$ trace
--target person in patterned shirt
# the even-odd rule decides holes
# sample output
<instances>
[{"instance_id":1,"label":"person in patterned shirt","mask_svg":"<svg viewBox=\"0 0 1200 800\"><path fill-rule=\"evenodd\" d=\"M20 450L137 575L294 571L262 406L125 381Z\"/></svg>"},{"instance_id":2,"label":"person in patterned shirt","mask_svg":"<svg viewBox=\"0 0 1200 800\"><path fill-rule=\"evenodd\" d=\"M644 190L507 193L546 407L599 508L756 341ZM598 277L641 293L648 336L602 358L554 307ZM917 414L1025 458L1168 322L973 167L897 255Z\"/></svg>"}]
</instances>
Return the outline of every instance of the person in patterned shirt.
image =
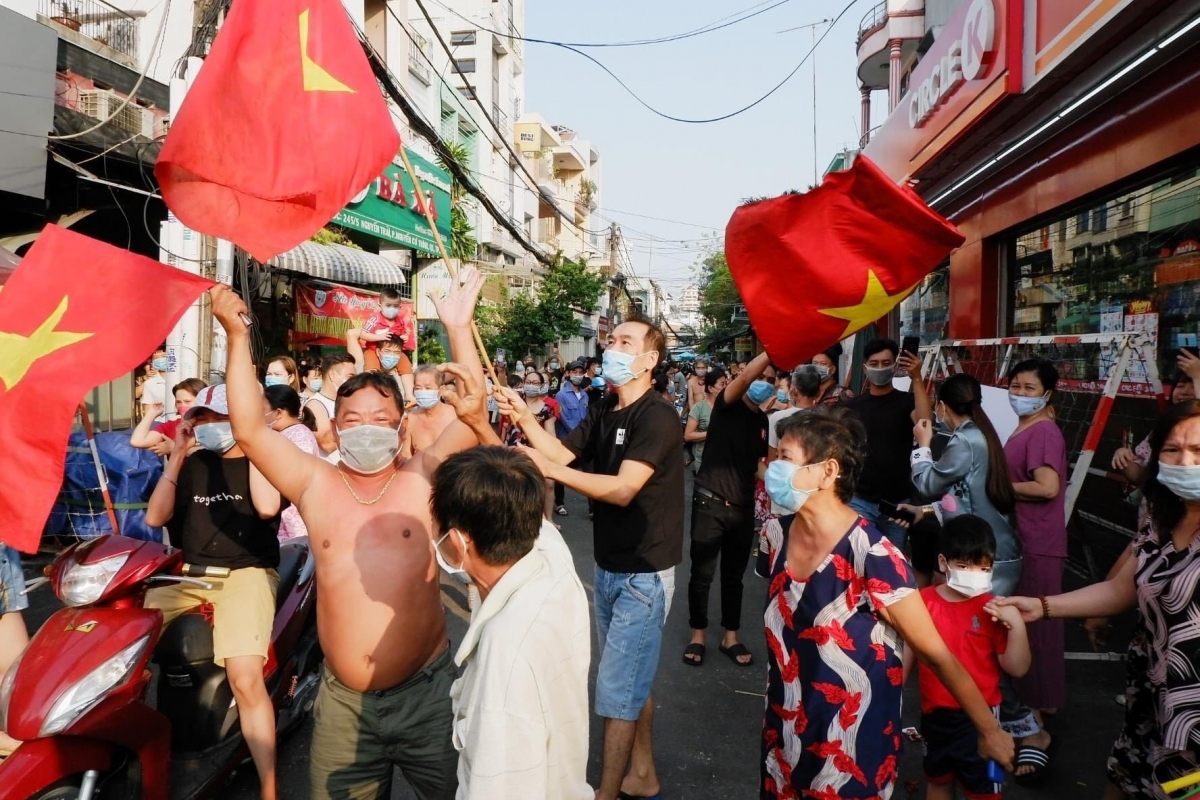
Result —
<instances>
[{"instance_id":1,"label":"person in patterned shirt","mask_svg":"<svg viewBox=\"0 0 1200 800\"><path fill-rule=\"evenodd\" d=\"M768 467L765 483L773 501L788 513L766 523L768 591L764 619L768 653L768 685L762 743L760 798L770 800L799 797L832 800L839 798L890 798L895 787L900 746L903 641L929 666L963 709L979 733L979 754L1010 769L1015 748L968 673L946 647L916 590L912 569L900 551L848 505L865 460L862 432L835 410L823 408L820 413L794 415L778 425L779 458Z\"/></svg>"}]
</instances>

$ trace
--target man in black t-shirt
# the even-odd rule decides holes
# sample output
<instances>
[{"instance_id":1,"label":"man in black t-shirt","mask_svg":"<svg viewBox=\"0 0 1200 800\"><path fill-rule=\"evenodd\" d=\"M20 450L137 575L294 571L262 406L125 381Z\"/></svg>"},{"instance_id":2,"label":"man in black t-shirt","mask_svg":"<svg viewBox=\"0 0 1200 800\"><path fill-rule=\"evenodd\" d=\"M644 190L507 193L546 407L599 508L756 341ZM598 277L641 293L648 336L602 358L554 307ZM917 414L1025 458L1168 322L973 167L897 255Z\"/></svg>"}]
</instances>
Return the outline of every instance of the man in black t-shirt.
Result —
<instances>
[{"instance_id":1,"label":"man in black t-shirt","mask_svg":"<svg viewBox=\"0 0 1200 800\"><path fill-rule=\"evenodd\" d=\"M692 641L684 651L683 662L697 667L704 662L709 593L719 557L721 569L721 623L725 631L719 650L740 666L749 666L754 660L745 645L738 641L744 574L754 537L754 492L757 467L767 453L768 417L759 407L776 393L774 383L761 377L771 362L764 352L751 361L714 399L701 465L695 479L691 521L691 576L687 587Z\"/></svg>"},{"instance_id":2,"label":"man in black t-shirt","mask_svg":"<svg viewBox=\"0 0 1200 800\"><path fill-rule=\"evenodd\" d=\"M866 344L863 353L865 375L864 392L845 403L863 424L867 435L867 459L850 505L898 547L904 550L908 531L889 519L880 509L880 500L895 503L906 502L912 493L909 458L913 449L912 426L918 419L933 419L930 401L922 380L920 359L914 354L901 353L896 342L890 339L873 339ZM911 392L900 391L893 386L892 380L897 371L904 373L912 380Z\"/></svg>"},{"instance_id":3,"label":"man in black t-shirt","mask_svg":"<svg viewBox=\"0 0 1200 800\"><path fill-rule=\"evenodd\" d=\"M545 431L514 391L504 390L500 405L519 423L534 449L523 448L546 476L594 499L595 613L601 648L596 687L596 714L605 718L604 763L597 800L615 800L620 792L635 797L654 797L661 789L653 762L651 689L659 660L663 627L673 594L675 566L682 560L683 494L684 489L682 431L676 411L651 390L653 369L666 358L663 332L647 322L630 321L614 328L603 358L603 378L615 388L590 407L585 420L561 441ZM587 473L567 466L577 461L591 465Z\"/></svg>"},{"instance_id":4,"label":"man in black t-shirt","mask_svg":"<svg viewBox=\"0 0 1200 800\"><path fill-rule=\"evenodd\" d=\"M229 568L229 578L211 579L213 590L179 584L149 590L145 606L162 610L165 625L191 608L207 603L213 607L213 647L215 664L224 667L237 704L241 728L258 772L262 799L275 800L275 714L263 677L273 625L280 554L278 532L282 502L280 493L251 465L232 436L225 384L204 388L177 428L175 447L147 506L146 521L152 528L168 524L173 543L183 549L186 563ZM202 449L188 456L197 442Z\"/></svg>"}]
</instances>

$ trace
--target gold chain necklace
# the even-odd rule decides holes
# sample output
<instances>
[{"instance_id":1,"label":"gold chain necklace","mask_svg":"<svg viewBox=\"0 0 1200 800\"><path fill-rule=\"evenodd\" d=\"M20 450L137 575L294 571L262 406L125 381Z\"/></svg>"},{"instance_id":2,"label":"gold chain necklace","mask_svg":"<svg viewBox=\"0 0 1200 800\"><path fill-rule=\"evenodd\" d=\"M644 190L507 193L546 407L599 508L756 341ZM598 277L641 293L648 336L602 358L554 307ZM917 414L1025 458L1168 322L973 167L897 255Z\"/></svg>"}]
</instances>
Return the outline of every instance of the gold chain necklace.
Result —
<instances>
[{"instance_id":1,"label":"gold chain necklace","mask_svg":"<svg viewBox=\"0 0 1200 800\"><path fill-rule=\"evenodd\" d=\"M337 468L338 473L341 477L346 487L354 499L361 505L373 505L381 500L398 474L399 470L394 468L393 473L376 497L370 500L364 500L356 493L339 464Z\"/></svg>"}]
</instances>

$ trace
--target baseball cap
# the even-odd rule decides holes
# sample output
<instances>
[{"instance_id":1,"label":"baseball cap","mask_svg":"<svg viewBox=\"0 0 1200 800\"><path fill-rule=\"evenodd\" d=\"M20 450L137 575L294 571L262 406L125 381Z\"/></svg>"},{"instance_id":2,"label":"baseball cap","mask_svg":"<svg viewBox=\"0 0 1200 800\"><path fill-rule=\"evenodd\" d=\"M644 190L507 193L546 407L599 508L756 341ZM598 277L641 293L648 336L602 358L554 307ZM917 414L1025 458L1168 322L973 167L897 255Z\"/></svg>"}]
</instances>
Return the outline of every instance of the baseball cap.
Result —
<instances>
[{"instance_id":1,"label":"baseball cap","mask_svg":"<svg viewBox=\"0 0 1200 800\"><path fill-rule=\"evenodd\" d=\"M229 412L226 384L218 384L206 387L196 396L194 405L184 414L184 419L191 419L202 409L208 409L216 413L228 416Z\"/></svg>"}]
</instances>

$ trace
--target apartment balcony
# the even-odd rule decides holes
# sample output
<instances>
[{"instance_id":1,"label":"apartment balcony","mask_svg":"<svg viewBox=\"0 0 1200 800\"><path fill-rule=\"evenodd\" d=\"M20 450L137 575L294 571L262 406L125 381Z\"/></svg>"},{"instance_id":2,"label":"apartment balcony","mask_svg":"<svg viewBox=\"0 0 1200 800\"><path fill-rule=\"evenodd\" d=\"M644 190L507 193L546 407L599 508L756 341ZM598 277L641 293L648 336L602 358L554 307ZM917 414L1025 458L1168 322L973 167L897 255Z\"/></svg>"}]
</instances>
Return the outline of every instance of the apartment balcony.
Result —
<instances>
[{"instance_id":1,"label":"apartment balcony","mask_svg":"<svg viewBox=\"0 0 1200 800\"><path fill-rule=\"evenodd\" d=\"M557 253L560 248L559 228L557 218L539 218L537 229L537 241L539 245L544 245L546 250L551 254Z\"/></svg>"},{"instance_id":2,"label":"apartment balcony","mask_svg":"<svg viewBox=\"0 0 1200 800\"><path fill-rule=\"evenodd\" d=\"M509 116L497 106L493 105L492 114L492 119L498 129L501 133L502 138L506 142L511 142L513 139L513 133L512 124Z\"/></svg>"},{"instance_id":3,"label":"apartment balcony","mask_svg":"<svg viewBox=\"0 0 1200 800\"><path fill-rule=\"evenodd\" d=\"M432 83L432 72L424 52L424 39L416 34L415 44L409 49L409 58L408 69L415 77L427 86Z\"/></svg>"},{"instance_id":4,"label":"apartment balcony","mask_svg":"<svg viewBox=\"0 0 1200 800\"><path fill-rule=\"evenodd\" d=\"M885 90L889 88L889 69L892 41L900 42L902 63L907 63L916 52L920 42L925 33L925 0L882 0L866 12L860 23L857 40L858 76L860 83L867 88Z\"/></svg>"},{"instance_id":5,"label":"apartment balcony","mask_svg":"<svg viewBox=\"0 0 1200 800\"><path fill-rule=\"evenodd\" d=\"M145 11L126 12L102 0L39 0L38 9L39 20L59 31L63 38L113 60L136 69L139 62L139 18L145 16Z\"/></svg>"},{"instance_id":6,"label":"apartment balcony","mask_svg":"<svg viewBox=\"0 0 1200 800\"><path fill-rule=\"evenodd\" d=\"M588 156L580 150L574 141L568 140L553 149L554 166L560 171L576 171L588 169L589 164Z\"/></svg>"}]
</instances>

